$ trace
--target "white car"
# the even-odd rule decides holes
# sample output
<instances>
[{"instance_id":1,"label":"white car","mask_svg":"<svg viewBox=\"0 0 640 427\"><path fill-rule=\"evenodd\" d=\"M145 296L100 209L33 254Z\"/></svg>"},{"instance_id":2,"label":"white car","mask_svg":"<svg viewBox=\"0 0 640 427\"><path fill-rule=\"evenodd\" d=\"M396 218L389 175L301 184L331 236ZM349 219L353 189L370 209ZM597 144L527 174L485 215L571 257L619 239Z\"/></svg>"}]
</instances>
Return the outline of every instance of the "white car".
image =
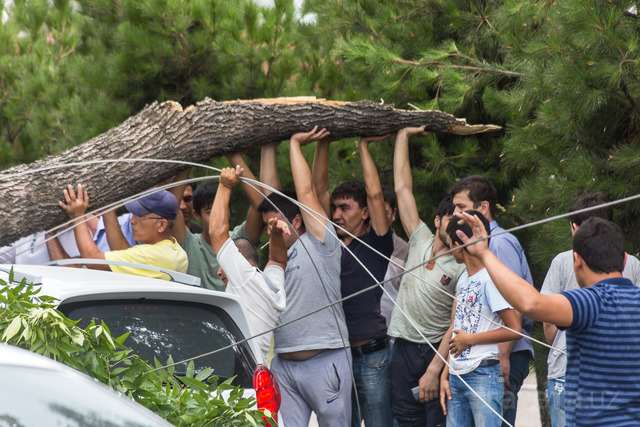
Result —
<instances>
[{"instance_id":1,"label":"white car","mask_svg":"<svg viewBox=\"0 0 640 427\"><path fill-rule=\"evenodd\" d=\"M40 294L54 297L60 300L58 309L73 320L82 319L78 325L84 327L93 320L105 322L114 337L130 332L125 344L144 360L148 360L152 365L154 357L164 364L171 357L175 363L225 347L230 347L219 352L194 360L196 372L206 367L212 367L216 376L222 381L235 376L233 383L256 396L258 408L266 408L276 415L280 404L280 394L275 378L266 367L257 343L253 340L234 345L252 335L244 306L237 296L175 282L107 271L55 266L27 265L0 265L0 279L8 281L10 269L14 270L14 282L19 282L24 278L42 289ZM175 366L175 373L183 376L186 372L188 361ZM193 277L171 272L172 276L181 279Z\"/></svg>"},{"instance_id":2,"label":"white car","mask_svg":"<svg viewBox=\"0 0 640 427\"><path fill-rule=\"evenodd\" d=\"M84 426L91 427L100 425L111 426L167 427L171 425L152 412L97 381L67 366L26 350L0 343L0 421L0 426L38 427L47 425Z\"/></svg>"}]
</instances>

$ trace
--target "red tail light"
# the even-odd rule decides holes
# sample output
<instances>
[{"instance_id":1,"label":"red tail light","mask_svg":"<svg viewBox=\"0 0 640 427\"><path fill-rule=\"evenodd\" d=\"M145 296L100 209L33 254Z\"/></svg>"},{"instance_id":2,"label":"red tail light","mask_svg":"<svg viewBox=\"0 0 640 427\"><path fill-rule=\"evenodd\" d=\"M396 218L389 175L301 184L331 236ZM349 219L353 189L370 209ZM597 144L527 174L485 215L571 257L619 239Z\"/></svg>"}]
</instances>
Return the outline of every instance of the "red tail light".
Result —
<instances>
[{"instance_id":1,"label":"red tail light","mask_svg":"<svg viewBox=\"0 0 640 427\"><path fill-rule=\"evenodd\" d=\"M266 366L259 364L254 371L253 382L256 395L258 409L263 410L269 410L273 419L277 421L277 413L280 407L281 399L279 387L276 379L271 372ZM270 424L265 420L265 426L270 427Z\"/></svg>"}]
</instances>

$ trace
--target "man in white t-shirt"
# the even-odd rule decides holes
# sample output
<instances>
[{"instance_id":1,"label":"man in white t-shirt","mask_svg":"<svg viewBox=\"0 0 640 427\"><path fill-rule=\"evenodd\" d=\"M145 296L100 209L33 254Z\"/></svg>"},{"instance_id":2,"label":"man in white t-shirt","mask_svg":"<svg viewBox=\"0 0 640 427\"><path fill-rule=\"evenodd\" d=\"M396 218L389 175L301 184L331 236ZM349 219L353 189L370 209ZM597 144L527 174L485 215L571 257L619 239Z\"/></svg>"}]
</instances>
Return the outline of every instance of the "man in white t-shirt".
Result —
<instances>
[{"instance_id":1,"label":"man in white t-shirt","mask_svg":"<svg viewBox=\"0 0 640 427\"><path fill-rule=\"evenodd\" d=\"M237 295L243 300L249 314L249 321L254 334L262 334L256 340L266 361L271 342L272 332L265 333L275 326L281 312L285 309L286 299L284 287L284 271L287 260L287 250L284 239L284 234L290 234L289 227L284 221L272 219L268 222L267 232L270 237L269 260L263 272L258 269L258 256L254 246L248 239L242 238L231 240L229 233L229 203L232 189L238 184L243 170L238 166L234 168L224 168L220 175L219 186L212 206L209 224L209 235L220 266L218 274L226 286L226 291Z\"/></svg>"}]
</instances>

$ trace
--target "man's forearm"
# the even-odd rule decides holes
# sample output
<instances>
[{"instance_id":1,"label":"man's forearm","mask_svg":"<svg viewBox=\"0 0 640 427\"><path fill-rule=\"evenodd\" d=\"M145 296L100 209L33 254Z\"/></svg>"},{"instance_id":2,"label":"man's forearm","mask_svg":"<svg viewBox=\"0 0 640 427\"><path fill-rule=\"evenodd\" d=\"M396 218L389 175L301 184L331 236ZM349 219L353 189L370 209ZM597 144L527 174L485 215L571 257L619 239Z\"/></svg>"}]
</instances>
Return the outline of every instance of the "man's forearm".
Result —
<instances>
[{"instance_id":1,"label":"man's forearm","mask_svg":"<svg viewBox=\"0 0 640 427\"><path fill-rule=\"evenodd\" d=\"M123 233L115 211L111 210L113 211L108 212L103 215L103 220L105 228L105 231L110 250L119 250L126 249L131 247L129 243L126 239Z\"/></svg>"},{"instance_id":2,"label":"man's forearm","mask_svg":"<svg viewBox=\"0 0 640 427\"><path fill-rule=\"evenodd\" d=\"M450 327L445 334L441 341L437 351L441 357L435 354L429 365L427 370L440 373L445 365L444 360L447 360L448 356L449 348L449 342L451 338L452 334L452 328Z\"/></svg>"},{"instance_id":3,"label":"man's forearm","mask_svg":"<svg viewBox=\"0 0 640 427\"><path fill-rule=\"evenodd\" d=\"M287 259L287 250L284 238L281 233L276 233L272 232L270 236L269 253L269 258L271 262L281 266L283 269L286 267Z\"/></svg>"},{"instance_id":4,"label":"man's forearm","mask_svg":"<svg viewBox=\"0 0 640 427\"><path fill-rule=\"evenodd\" d=\"M260 179L261 182L279 191L282 187L277 167L277 149L276 151L277 144L268 144L261 147ZM262 191L267 197L271 192L271 191L263 188Z\"/></svg>"},{"instance_id":5,"label":"man's forearm","mask_svg":"<svg viewBox=\"0 0 640 427\"><path fill-rule=\"evenodd\" d=\"M330 203L329 182L329 170L328 166L329 152L329 142L323 142L317 141L312 166L312 181L316 191L316 193L325 213L328 215L331 213Z\"/></svg>"},{"instance_id":6,"label":"man's forearm","mask_svg":"<svg viewBox=\"0 0 640 427\"><path fill-rule=\"evenodd\" d=\"M370 223L377 235L381 236L386 234L389 229L389 225L385 209L384 199L382 193L382 189L377 169L369 150L369 143L361 139L358 145L360 154L364 180L367 197L367 204L369 209Z\"/></svg>"},{"instance_id":7,"label":"man's forearm","mask_svg":"<svg viewBox=\"0 0 640 427\"><path fill-rule=\"evenodd\" d=\"M77 218L74 222L74 233L77 246L81 256L84 258L95 259L99 259L104 258L101 251L97 247L91 235L87 224L83 218Z\"/></svg>"},{"instance_id":8,"label":"man's forearm","mask_svg":"<svg viewBox=\"0 0 640 427\"><path fill-rule=\"evenodd\" d=\"M57 236L55 237L52 235L47 235L46 238L47 239L46 243L49 256L51 261L55 261L63 259L68 259L70 258L62 246Z\"/></svg>"},{"instance_id":9,"label":"man's forearm","mask_svg":"<svg viewBox=\"0 0 640 427\"><path fill-rule=\"evenodd\" d=\"M551 323L543 322L543 329L545 337L546 342L550 345L552 345L554 341L558 331L557 327Z\"/></svg>"},{"instance_id":10,"label":"man's forearm","mask_svg":"<svg viewBox=\"0 0 640 427\"><path fill-rule=\"evenodd\" d=\"M224 244L229 238L229 203L232 189L220 184L212 205L209 226L209 234L211 238L211 242L214 250L217 254Z\"/></svg>"}]
</instances>

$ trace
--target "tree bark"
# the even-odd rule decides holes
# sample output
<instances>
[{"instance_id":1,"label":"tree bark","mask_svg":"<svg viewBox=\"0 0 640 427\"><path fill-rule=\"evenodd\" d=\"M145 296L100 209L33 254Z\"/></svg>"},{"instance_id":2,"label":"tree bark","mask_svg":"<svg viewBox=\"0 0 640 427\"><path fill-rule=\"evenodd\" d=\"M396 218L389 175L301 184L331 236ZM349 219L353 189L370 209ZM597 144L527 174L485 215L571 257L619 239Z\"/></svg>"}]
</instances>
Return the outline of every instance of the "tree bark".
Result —
<instances>
[{"instance_id":1,"label":"tree bark","mask_svg":"<svg viewBox=\"0 0 640 427\"><path fill-rule=\"evenodd\" d=\"M0 173L0 198L5 206L0 212L0 246L8 244L26 235L51 228L68 220L58 203L67 184L82 183L90 195L91 210L137 194L184 169L184 165L167 163L127 162L70 166L34 172L39 169L72 163L105 159L145 158L187 161L201 163L215 157L245 150L251 147L285 140L295 133L310 131L314 125L326 128L334 139L361 136L371 136L388 134L407 126L425 125L428 131L465 135L496 130L501 127L489 125L469 126L466 121L439 111L406 111L365 101L352 103L317 100L313 98L281 98L277 99L227 102L216 102L208 99L185 109L175 102L154 103L120 125L74 148L31 164L11 168Z\"/></svg>"}]
</instances>

